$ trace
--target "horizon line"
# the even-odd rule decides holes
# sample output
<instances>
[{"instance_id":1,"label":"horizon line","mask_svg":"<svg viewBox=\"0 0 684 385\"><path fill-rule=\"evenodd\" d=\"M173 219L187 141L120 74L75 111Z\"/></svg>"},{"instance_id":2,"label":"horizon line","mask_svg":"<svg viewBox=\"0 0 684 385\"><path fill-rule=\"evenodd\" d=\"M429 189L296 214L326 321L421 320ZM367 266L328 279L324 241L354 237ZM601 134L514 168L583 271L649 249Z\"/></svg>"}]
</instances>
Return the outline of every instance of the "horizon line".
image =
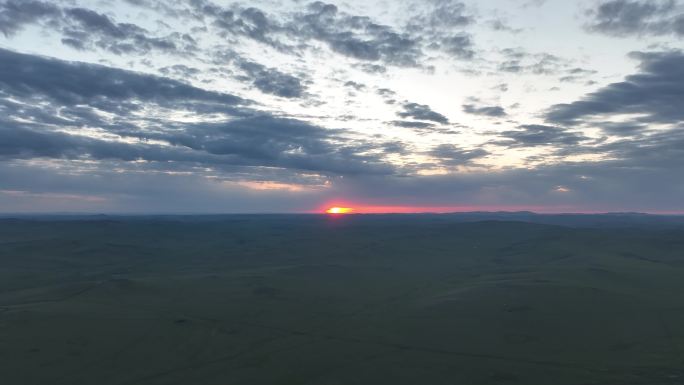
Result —
<instances>
[{"instance_id":1,"label":"horizon line","mask_svg":"<svg viewBox=\"0 0 684 385\"><path fill-rule=\"evenodd\" d=\"M528 210L519 210L515 211L503 210L490 211L484 210L477 210L473 211L427 211L405 212L355 212L343 214L333 214L316 211L286 212L221 212L217 213L199 212L151 212L147 213L135 212L23 212L0 212L0 218L5 219L9 216L104 216L122 217L126 216L130 217L141 216L218 216L241 215L299 215L322 216L371 216L394 215L448 215L481 214L529 214L542 216L549 215L634 215L661 216L684 216L684 211L675 211L671 212L661 211L578 211L541 212Z\"/></svg>"}]
</instances>

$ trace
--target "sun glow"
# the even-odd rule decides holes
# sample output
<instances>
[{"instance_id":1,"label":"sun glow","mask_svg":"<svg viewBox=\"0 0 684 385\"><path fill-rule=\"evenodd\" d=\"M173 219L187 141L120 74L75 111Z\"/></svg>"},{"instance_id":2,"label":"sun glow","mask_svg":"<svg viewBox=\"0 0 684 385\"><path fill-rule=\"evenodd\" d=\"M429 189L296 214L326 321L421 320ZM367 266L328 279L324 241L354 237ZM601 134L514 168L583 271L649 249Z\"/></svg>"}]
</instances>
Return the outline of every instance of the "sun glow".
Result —
<instances>
[{"instance_id":1,"label":"sun glow","mask_svg":"<svg viewBox=\"0 0 684 385\"><path fill-rule=\"evenodd\" d=\"M481 211L507 211L511 212L520 211L533 211L543 213L552 213L572 211L573 207L555 206L551 209L545 206L473 206L402 206L366 205L361 203L351 202L347 202L343 203L337 202L336 205L330 203L319 206L307 213L324 213L334 215L355 214L359 215L372 214L430 214L453 213L467 213Z\"/></svg>"},{"instance_id":2,"label":"sun glow","mask_svg":"<svg viewBox=\"0 0 684 385\"><path fill-rule=\"evenodd\" d=\"M332 207L324 211L328 214L349 214L355 211L351 208L341 207Z\"/></svg>"}]
</instances>

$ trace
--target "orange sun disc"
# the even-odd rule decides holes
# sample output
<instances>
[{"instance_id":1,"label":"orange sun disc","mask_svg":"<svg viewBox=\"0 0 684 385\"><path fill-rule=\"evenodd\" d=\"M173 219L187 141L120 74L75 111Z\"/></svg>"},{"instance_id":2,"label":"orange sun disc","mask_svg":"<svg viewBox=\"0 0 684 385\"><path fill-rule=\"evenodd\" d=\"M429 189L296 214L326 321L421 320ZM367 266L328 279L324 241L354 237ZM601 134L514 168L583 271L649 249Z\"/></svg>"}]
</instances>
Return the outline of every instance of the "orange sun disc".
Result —
<instances>
[{"instance_id":1,"label":"orange sun disc","mask_svg":"<svg viewBox=\"0 0 684 385\"><path fill-rule=\"evenodd\" d=\"M332 207L328 209L327 208L326 213L331 214L348 214L353 212L353 209L351 208L339 207Z\"/></svg>"}]
</instances>

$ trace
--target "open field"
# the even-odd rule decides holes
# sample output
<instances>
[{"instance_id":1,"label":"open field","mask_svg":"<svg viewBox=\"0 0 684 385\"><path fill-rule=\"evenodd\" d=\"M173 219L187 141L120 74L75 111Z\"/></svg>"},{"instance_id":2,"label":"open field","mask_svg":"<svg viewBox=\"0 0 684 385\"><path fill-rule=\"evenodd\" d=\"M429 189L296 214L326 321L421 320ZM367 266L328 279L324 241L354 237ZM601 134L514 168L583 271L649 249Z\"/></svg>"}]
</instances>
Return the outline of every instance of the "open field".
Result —
<instances>
[{"instance_id":1,"label":"open field","mask_svg":"<svg viewBox=\"0 0 684 385\"><path fill-rule=\"evenodd\" d=\"M249 384L300 385L402 384L643 385L684 384L684 227L681 220L663 220L662 226L636 220L631 226L619 226L621 220L546 218L535 223L506 220L461 220L454 216L235 216L207 217L101 217L0 220L0 383L8 385L169 385L220 385Z\"/></svg>"}]
</instances>

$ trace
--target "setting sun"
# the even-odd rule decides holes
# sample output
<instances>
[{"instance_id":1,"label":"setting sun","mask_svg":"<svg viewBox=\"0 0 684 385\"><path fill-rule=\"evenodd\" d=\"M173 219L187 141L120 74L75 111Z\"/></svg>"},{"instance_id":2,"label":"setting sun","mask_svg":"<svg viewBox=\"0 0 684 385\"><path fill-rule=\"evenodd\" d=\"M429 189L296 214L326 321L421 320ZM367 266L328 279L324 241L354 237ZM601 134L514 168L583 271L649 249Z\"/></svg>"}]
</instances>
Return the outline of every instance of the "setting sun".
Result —
<instances>
[{"instance_id":1,"label":"setting sun","mask_svg":"<svg viewBox=\"0 0 684 385\"><path fill-rule=\"evenodd\" d=\"M327 208L326 213L331 214L348 214L353 212L354 211L352 208L338 207L332 207L328 209Z\"/></svg>"}]
</instances>

